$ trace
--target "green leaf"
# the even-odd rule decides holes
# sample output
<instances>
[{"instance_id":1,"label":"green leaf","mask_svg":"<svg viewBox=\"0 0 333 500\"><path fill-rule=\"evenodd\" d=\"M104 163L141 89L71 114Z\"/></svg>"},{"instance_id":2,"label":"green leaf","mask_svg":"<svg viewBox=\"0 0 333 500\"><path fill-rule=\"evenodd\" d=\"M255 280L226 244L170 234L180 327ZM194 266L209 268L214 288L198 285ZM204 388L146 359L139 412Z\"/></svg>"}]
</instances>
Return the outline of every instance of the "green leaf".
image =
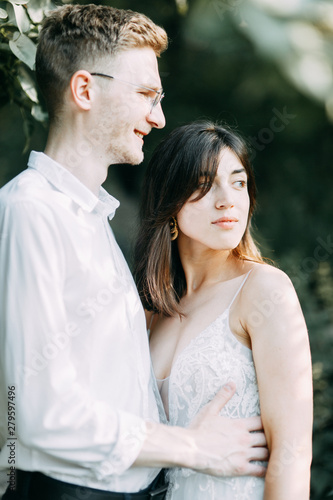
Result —
<instances>
[{"instance_id":1,"label":"green leaf","mask_svg":"<svg viewBox=\"0 0 333 500\"><path fill-rule=\"evenodd\" d=\"M6 22L7 25L12 26L17 26L17 23L14 8L12 4L8 2L7 5L6 9L8 18Z\"/></svg>"},{"instance_id":2,"label":"green leaf","mask_svg":"<svg viewBox=\"0 0 333 500\"><path fill-rule=\"evenodd\" d=\"M34 43L25 35L18 32L16 32L13 38L9 43L10 48L16 57L27 65L30 69L34 70L36 51L36 47Z\"/></svg>"},{"instance_id":3,"label":"green leaf","mask_svg":"<svg viewBox=\"0 0 333 500\"><path fill-rule=\"evenodd\" d=\"M19 70L18 75L18 79L24 92L28 96L30 100L36 103L38 103L38 97L36 88L36 84L34 80L28 72L24 67L20 67Z\"/></svg>"},{"instance_id":4,"label":"green leaf","mask_svg":"<svg viewBox=\"0 0 333 500\"><path fill-rule=\"evenodd\" d=\"M13 5L13 6L16 5L24 5L28 3L30 1L28 0L4 0L7 1Z\"/></svg>"},{"instance_id":5,"label":"green leaf","mask_svg":"<svg viewBox=\"0 0 333 500\"><path fill-rule=\"evenodd\" d=\"M1 8L0 9L0 19L6 19L8 16L7 11Z\"/></svg>"},{"instance_id":6,"label":"green leaf","mask_svg":"<svg viewBox=\"0 0 333 500\"><path fill-rule=\"evenodd\" d=\"M49 11L49 10L53 10L56 6L57 5L53 4L51 0L30 0L28 5L28 9L29 15L33 22L36 23L41 23L41 22L45 16L45 13Z\"/></svg>"},{"instance_id":7,"label":"green leaf","mask_svg":"<svg viewBox=\"0 0 333 500\"><path fill-rule=\"evenodd\" d=\"M29 19L24 8L20 5L12 4L14 9L15 16L17 25L21 33L29 32L30 28L30 24Z\"/></svg>"},{"instance_id":8,"label":"green leaf","mask_svg":"<svg viewBox=\"0 0 333 500\"><path fill-rule=\"evenodd\" d=\"M32 107L31 115L38 121L41 122L46 123L48 119L48 113L44 111L42 107L40 105L36 104L35 103Z\"/></svg>"}]
</instances>

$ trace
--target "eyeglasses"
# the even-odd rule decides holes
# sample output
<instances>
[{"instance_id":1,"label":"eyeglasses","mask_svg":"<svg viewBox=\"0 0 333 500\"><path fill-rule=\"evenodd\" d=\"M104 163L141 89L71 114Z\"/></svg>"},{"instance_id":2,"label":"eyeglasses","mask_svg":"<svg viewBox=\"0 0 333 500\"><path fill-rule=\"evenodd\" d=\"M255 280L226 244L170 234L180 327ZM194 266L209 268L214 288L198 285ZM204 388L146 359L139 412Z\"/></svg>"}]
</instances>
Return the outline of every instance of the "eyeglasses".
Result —
<instances>
[{"instance_id":1,"label":"eyeglasses","mask_svg":"<svg viewBox=\"0 0 333 500\"><path fill-rule=\"evenodd\" d=\"M108 78L117 80L125 84L133 86L139 88L147 90L154 93L156 97L154 97L147 95L146 97L151 106L150 111L151 114L153 110L153 109L160 103L165 96L164 91L163 93L163 88L156 90L140 85L134 84L112 76L100 73L95 72L90 74L93 76L96 76Z\"/></svg>"}]
</instances>

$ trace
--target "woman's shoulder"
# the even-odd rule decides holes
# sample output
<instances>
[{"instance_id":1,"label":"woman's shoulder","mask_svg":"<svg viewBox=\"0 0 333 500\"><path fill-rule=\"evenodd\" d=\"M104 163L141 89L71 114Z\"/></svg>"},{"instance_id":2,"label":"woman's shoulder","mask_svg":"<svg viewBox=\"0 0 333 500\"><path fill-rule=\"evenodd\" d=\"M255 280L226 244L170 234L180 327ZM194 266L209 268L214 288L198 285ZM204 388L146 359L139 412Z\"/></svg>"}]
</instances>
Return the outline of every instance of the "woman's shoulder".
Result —
<instances>
[{"instance_id":1,"label":"woman's shoulder","mask_svg":"<svg viewBox=\"0 0 333 500\"><path fill-rule=\"evenodd\" d=\"M250 271L244 287L244 293L247 297L258 298L269 298L270 296L277 297L283 294L295 293L294 287L288 275L280 269L270 264L254 262L250 264Z\"/></svg>"},{"instance_id":2,"label":"woman's shoulder","mask_svg":"<svg viewBox=\"0 0 333 500\"><path fill-rule=\"evenodd\" d=\"M294 318L301 313L301 309L295 288L287 274L281 270L271 265L265 264L254 264L250 273L244 285L240 299L239 306L239 314L241 319L241 323L249 333L251 337L266 331L268 326L272 332L276 325L280 329L282 319L287 322L286 318ZM263 331L260 327L264 327Z\"/></svg>"}]
</instances>

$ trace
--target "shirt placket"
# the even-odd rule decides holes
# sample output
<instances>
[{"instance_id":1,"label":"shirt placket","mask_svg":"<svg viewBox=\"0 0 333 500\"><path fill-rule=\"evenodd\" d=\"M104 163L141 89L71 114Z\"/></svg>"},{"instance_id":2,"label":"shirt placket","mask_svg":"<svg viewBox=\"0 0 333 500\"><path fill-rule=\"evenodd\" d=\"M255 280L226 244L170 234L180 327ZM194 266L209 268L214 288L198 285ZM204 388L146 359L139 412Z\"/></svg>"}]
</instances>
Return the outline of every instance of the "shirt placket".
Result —
<instances>
[{"instance_id":1,"label":"shirt placket","mask_svg":"<svg viewBox=\"0 0 333 500\"><path fill-rule=\"evenodd\" d=\"M149 411L149 407L147 385L148 381L146 380L145 375L142 347L140 343L140 333L135 323L131 306L127 299L125 303L127 321L129 326L129 331L135 346L137 379L141 389L141 397L143 414L148 415ZM109 223L109 211L103 210L101 215L102 223L108 239L110 251L116 271L120 279L127 283L127 286L134 288L134 293L136 293L135 285L124 257L123 256L118 248Z\"/></svg>"}]
</instances>

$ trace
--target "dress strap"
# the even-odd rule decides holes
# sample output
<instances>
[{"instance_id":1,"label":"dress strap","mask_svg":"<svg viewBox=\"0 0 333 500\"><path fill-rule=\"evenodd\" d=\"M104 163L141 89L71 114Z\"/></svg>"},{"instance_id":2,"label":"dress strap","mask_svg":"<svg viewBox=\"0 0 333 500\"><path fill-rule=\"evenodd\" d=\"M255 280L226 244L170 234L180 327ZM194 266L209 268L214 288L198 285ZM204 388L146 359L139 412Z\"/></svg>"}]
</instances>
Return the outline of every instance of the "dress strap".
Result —
<instances>
[{"instance_id":1,"label":"dress strap","mask_svg":"<svg viewBox=\"0 0 333 500\"><path fill-rule=\"evenodd\" d=\"M237 296L240 292L244 285L247 279L253 268L251 268L246 275L238 289L235 294L230 304L229 305L228 309L230 309Z\"/></svg>"},{"instance_id":2,"label":"dress strap","mask_svg":"<svg viewBox=\"0 0 333 500\"><path fill-rule=\"evenodd\" d=\"M153 313L150 320L149 326L147 330L148 339L150 338L151 328L154 318L155 314L153 311Z\"/></svg>"}]
</instances>

